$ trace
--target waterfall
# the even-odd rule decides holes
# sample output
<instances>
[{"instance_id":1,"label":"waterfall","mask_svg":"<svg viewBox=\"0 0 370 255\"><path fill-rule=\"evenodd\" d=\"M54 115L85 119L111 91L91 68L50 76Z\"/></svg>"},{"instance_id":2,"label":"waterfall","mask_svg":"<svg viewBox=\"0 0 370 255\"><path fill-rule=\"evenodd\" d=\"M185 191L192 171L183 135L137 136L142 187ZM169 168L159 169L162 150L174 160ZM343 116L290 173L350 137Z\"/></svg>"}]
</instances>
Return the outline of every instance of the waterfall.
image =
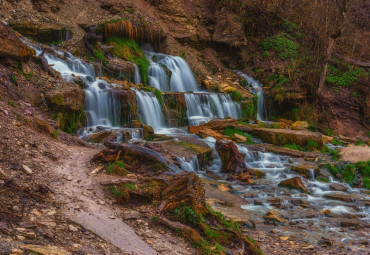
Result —
<instances>
[{"instance_id":1,"label":"waterfall","mask_svg":"<svg viewBox=\"0 0 370 255\"><path fill-rule=\"evenodd\" d=\"M248 85L249 84L251 86L250 90L253 94L257 95L258 99L257 104L257 120L262 121L266 121L267 119L267 112L265 108L264 96L263 89L263 84L262 84L246 74L243 73L239 71L240 72L237 72L239 75L246 79Z\"/></svg>"},{"instance_id":2,"label":"waterfall","mask_svg":"<svg viewBox=\"0 0 370 255\"><path fill-rule=\"evenodd\" d=\"M162 91L173 91L178 92L199 91L198 85L193 73L190 67L184 59L180 57L156 53L150 48L144 49L146 56L150 62L150 66L148 71L149 81L150 86L154 87ZM170 75L167 74L166 69L170 72Z\"/></svg>"},{"instance_id":3,"label":"waterfall","mask_svg":"<svg viewBox=\"0 0 370 255\"><path fill-rule=\"evenodd\" d=\"M196 155L189 161L187 161L186 158L184 158L178 157L177 159L180 164L180 168L185 171L188 172L199 172L200 170L199 162L197 157Z\"/></svg>"},{"instance_id":4,"label":"waterfall","mask_svg":"<svg viewBox=\"0 0 370 255\"><path fill-rule=\"evenodd\" d=\"M85 91L86 96L85 101L85 109L87 116L87 122L89 127L97 126L114 127L120 125L121 121L121 103L116 99L111 91L112 85L103 80L97 79L93 65L85 62L75 57L70 53L66 53L59 51L55 51L54 54L44 53L44 56L51 68L59 72L64 80L70 82L77 78L81 79L86 83L87 87ZM31 46L36 50L37 55L42 54L42 49L37 47ZM63 59L58 57L62 55Z\"/></svg>"},{"instance_id":5,"label":"waterfall","mask_svg":"<svg viewBox=\"0 0 370 255\"><path fill-rule=\"evenodd\" d=\"M239 104L233 102L228 94L204 93L186 93L185 97L187 108L187 114L189 125L199 125L208 121L215 118L222 119L229 117L236 119L241 119L241 110Z\"/></svg>"},{"instance_id":6,"label":"waterfall","mask_svg":"<svg viewBox=\"0 0 370 255\"><path fill-rule=\"evenodd\" d=\"M102 80L97 80L91 84L85 92L86 95L85 100L85 110L87 114L88 126L103 126L112 127L119 126L121 122L121 105L119 101L115 99L114 94L109 91L111 85Z\"/></svg>"},{"instance_id":7,"label":"waterfall","mask_svg":"<svg viewBox=\"0 0 370 255\"><path fill-rule=\"evenodd\" d=\"M155 130L165 127L164 120L163 111L162 113L162 108L157 98L153 93L149 92L142 91L136 90L136 95L138 107L138 111L140 118L142 122L143 123L150 126Z\"/></svg>"}]
</instances>

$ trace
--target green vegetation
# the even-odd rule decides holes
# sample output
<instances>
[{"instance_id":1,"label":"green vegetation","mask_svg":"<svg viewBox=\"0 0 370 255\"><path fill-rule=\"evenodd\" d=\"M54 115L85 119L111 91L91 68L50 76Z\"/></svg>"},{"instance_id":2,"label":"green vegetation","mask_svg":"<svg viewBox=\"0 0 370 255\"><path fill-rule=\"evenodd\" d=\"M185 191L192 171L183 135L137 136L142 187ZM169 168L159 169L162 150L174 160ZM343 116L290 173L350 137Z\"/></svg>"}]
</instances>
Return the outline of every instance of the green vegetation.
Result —
<instances>
[{"instance_id":1,"label":"green vegetation","mask_svg":"<svg viewBox=\"0 0 370 255\"><path fill-rule=\"evenodd\" d=\"M242 99L242 95L239 91L235 90L229 93L229 94L232 100L235 101L241 101Z\"/></svg>"},{"instance_id":2,"label":"green vegetation","mask_svg":"<svg viewBox=\"0 0 370 255\"><path fill-rule=\"evenodd\" d=\"M74 111L65 109L58 111L55 112L55 116L57 121L58 121L60 127L63 131L67 133L72 134L76 133L79 128L83 126L86 119L86 117L84 109L80 108L78 111Z\"/></svg>"},{"instance_id":3,"label":"green vegetation","mask_svg":"<svg viewBox=\"0 0 370 255\"><path fill-rule=\"evenodd\" d=\"M55 129L52 134L52 137L56 139L58 139L59 131L58 129Z\"/></svg>"},{"instance_id":4,"label":"green vegetation","mask_svg":"<svg viewBox=\"0 0 370 255\"><path fill-rule=\"evenodd\" d=\"M366 69L354 67L350 65L348 65L342 70L332 64L329 64L326 79L326 81L330 83L340 85L338 86L348 87L358 81L358 78L369 75L370 74L364 70Z\"/></svg>"},{"instance_id":5,"label":"green vegetation","mask_svg":"<svg viewBox=\"0 0 370 255\"><path fill-rule=\"evenodd\" d=\"M342 146L343 144L343 143L335 138L334 137L331 143L334 145Z\"/></svg>"},{"instance_id":6,"label":"green vegetation","mask_svg":"<svg viewBox=\"0 0 370 255\"><path fill-rule=\"evenodd\" d=\"M328 183L331 181L327 178L323 177L319 177L315 178L315 179L322 182Z\"/></svg>"},{"instance_id":7,"label":"green vegetation","mask_svg":"<svg viewBox=\"0 0 370 255\"><path fill-rule=\"evenodd\" d=\"M118 162L113 162L109 163L106 170L108 174L116 174L124 176L128 174L129 173L126 169L126 168L125 164L121 161L116 161Z\"/></svg>"},{"instance_id":8,"label":"green vegetation","mask_svg":"<svg viewBox=\"0 0 370 255\"><path fill-rule=\"evenodd\" d=\"M360 139L357 139L357 141L355 145L357 146L366 145L366 143L361 141Z\"/></svg>"},{"instance_id":9,"label":"green vegetation","mask_svg":"<svg viewBox=\"0 0 370 255\"><path fill-rule=\"evenodd\" d=\"M295 150L303 151L304 149L295 143L290 144L286 145L283 147Z\"/></svg>"},{"instance_id":10,"label":"green vegetation","mask_svg":"<svg viewBox=\"0 0 370 255\"><path fill-rule=\"evenodd\" d=\"M254 96L256 97L252 99L247 102L242 104L242 117L244 120L248 120L255 119L257 109L256 105L258 100L258 96Z\"/></svg>"},{"instance_id":11,"label":"green vegetation","mask_svg":"<svg viewBox=\"0 0 370 255\"><path fill-rule=\"evenodd\" d=\"M252 136L249 134L243 132L235 127L228 127L223 131L224 135L231 137L235 134L238 134L247 138L247 142L245 143L250 144L254 144L252 140Z\"/></svg>"},{"instance_id":12,"label":"green vegetation","mask_svg":"<svg viewBox=\"0 0 370 255\"><path fill-rule=\"evenodd\" d=\"M370 161L366 161L364 162L358 162L353 164L349 163L347 164L339 163L330 165L328 164L324 165L325 170L326 169L336 178L344 181L352 186L360 187L363 185L365 188L370 189Z\"/></svg>"},{"instance_id":13,"label":"green vegetation","mask_svg":"<svg viewBox=\"0 0 370 255\"><path fill-rule=\"evenodd\" d=\"M103 64L107 63L106 62L106 60L104 52L103 52L100 50L95 50L94 52L96 59L97 59Z\"/></svg>"},{"instance_id":14,"label":"green vegetation","mask_svg":"<svg viewBox=\"0 0 370 255\"><path fill-rule=\"evenodd\" d=\"M263 50L266 51L272 50L276 52L277 53L280 60L286 60L296 58L299 47L292 39L291 36L286 33L281 33L281 34L265 40L262 43Z\"/></svg>"},{"instance_id":15,"label":"green vegetation","mask_svg":"<svg viewBox=\"0 0 370 255\"><path fill-rule=\"evenodd\" d=\"M314 151L319 149L319 147L318 143L312 140L313 139L308 139L305 146L303 147L295 143L285 145L284 147L287 148L295 150L304 151Z\"/></svg>"},{"instance_id":16,"label":"green vegetation","mask_svg":"<svg viewBox=\"0 0 370 255\"><path fill-rule=\"evenodd\" d=\"M134 39L125 39L117 37L109 37L106 42L114 46L114 50L113 54L118 57L129 61L134 63L139 67L142 79L144 84L148 84L147 75L148 69L150 64L148 60L146 58L144 54L137 43Z\"/></svg>"},{"instance_id":17,"label":"green vegetation","mask_svg":"<svg viewBox=\"0 0 370 255\"><path fill-rule=\"evenodd\" d=\"M14 85L17 86L18 86L17 77L16 75L12 74L11 77L11 79Z\"/></svg>"},{"instance_id":18,"label":"green vegetation","mask_svg":"<svg viewBox=\"0 0 370 255\"><path fill-rule=\"evenodd\" d=\"M158 222L159 221L159 217L157 216L153 216L155 215L151 216L151 220L154 222Z\"/></svg>"},{"instance_id":19,"label":"green vegetation","mask_svg":"<svg viewBox=\"0 0 370 255\"><path fill-rule=\"evenodd\" d=\"M12 101L8 101L8 105L14 108L17 108L16 104Z\"/></svg>"}]
</instances>

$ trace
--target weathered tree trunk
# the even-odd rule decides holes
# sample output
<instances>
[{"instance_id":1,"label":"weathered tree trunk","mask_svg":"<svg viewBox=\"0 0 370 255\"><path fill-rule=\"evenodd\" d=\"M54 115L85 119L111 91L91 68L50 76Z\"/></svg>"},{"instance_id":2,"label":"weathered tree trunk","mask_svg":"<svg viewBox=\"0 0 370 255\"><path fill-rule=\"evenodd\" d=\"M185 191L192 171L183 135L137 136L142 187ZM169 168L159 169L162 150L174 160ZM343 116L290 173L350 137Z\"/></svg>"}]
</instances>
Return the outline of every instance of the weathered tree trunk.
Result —
<instances>
[{"instance_id":1,"label":"weathered tree trunk","mask_svg":"<svg viewBox=\"0 0 370 255\"><path fill-rule=\"evenodd\" d=\"M327 72L328 63L332 55L334 47L335 39L331 37L329 39L329 43L327 49L326 57L324 62L323 67L321 74L318 88L317 93L320 97L324 86Z\"/></svg>"}]
</instances>

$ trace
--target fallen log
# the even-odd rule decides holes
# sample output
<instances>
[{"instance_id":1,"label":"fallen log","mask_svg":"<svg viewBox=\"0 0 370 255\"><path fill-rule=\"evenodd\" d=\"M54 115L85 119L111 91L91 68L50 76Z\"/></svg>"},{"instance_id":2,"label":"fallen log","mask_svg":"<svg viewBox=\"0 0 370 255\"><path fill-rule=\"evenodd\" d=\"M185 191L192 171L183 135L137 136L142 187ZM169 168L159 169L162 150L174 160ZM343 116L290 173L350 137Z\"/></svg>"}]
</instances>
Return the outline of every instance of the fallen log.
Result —
<instances>
[{"instance_id":1,"label":"fallen log","mask_svg":"<svg viewBox=\"0 0 370 255\"><path fill-rule=\"evenodd\" d=\"M140 146L128 144L117 144L108 142L104 144L108 149L103 151L95 156L93 160L99 160L99 159L104 161L109 162L117 161L117 157L118 153L119 153L119 158L132 157L144 164L160 164L165 170L179 173L183 171L172 162L166 158L162 155L148 148Z\"/></svg>"}]
</instances>

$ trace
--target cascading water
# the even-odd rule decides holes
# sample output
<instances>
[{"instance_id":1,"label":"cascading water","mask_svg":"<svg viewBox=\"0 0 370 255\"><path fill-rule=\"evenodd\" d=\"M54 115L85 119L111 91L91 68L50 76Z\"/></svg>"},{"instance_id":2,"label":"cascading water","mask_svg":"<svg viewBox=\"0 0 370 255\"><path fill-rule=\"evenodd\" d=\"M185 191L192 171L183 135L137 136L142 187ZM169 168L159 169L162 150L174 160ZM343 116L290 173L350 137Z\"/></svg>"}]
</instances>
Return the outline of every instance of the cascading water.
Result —
<instances>
[{"instance_id":1,"label":"cascading water","mask_svg":"<svg viewBox=\"0 0 370 255\"><path fill-rule=\"evenodd\" d=\"M154 87L161 91L173 91L178 92L199 91L196 80L191 69L184 59L180 57L156 53L153 50L150 46L146 46L145 53L150 63L148 74L149 82L150 86ZM166 69L171 73L169 78L167 74Z\"/></svg>"},{"instance_id":2,"label":"cascading water","mask_svg":"<svg viewBox=\"0 0 370 255\"><path fill-rule=\"evenodd\" d=\"M197 156L195 156L189 161L187 161L186 158L177 158L177 159L180 164L181 169L187 172L199 172L200 170L200 168Z\"/></svg>"},{"instance_id":3,"label":"cascading water","mask_svg":"<svg viewBox=\"0 0 370 255\"><path fill-rule=\"evenodd\" d=\"M232 101L230 96L226 94L204 93L186 93L185 97L187 108L187 114L189 125L199 125L208 121L215 118L222 119L228 117L236 119L241 119L241 112L240 105Z\"/></svg>"},{"instance_id":4,"label":"cascading water","mask_svg":"<svg viewBox=\"0 0 370 255\"><path fill-rule=\"evenodd\" d=\"M139 69L137 65L133 63L131 64L134 65L135 68L134 81L135 84L139 84L142 83Z\"/></svg>"},{"instance_id":5,"label":"cascading water","mask_svg":"<svg viewBox=\"0 0 370 255\"><path fill-rule=\"evenodd\" d=\"M262 84L246 74L239 71L237 73L242 77L246 79L247 83L247 84L251 86L251 92L256 95L257 95L258 99L257 104L257 120L262 121L266 121L267 119L267 112L265 106L263 88L263 84Z\"/></svg>"},{"instance_id":6,"label":"cascading water","mask_svg":"<svg viewBox=\"0 0 370 255\"><path fill-rule=\"evenodd\" d=\"M121 111L120 113L121 106L120 102L113 95L110 90L114 85L110 84L103 80L97 79L93 65L85 62L73 56L72 54L59 51L55 51L55 54L44 53L43 55L51 67L52 68L60 73L63 79L70 82L77 78L82 79L86 84L87 88L85 91L86 95L85 102L85 110L87 114L87 122L89 127L101 126L106 127L116 127L120 125ZM33 46L38 56L42 55L42 49ZM57 57L61 55L64 59Z\"/></svg>"},{"instance_id":7,"label":"cascading water","mask_svg":"<svg viewBox=\"0 0 370 255\"><path fill-rule=\"evenodd\" d=\"M136 90L136 95L138 107L138 110L140 118L143 123L152 127L155 131L160 129L161 128L165 127L163 114L161 105L160 104L157 98L153 93L149 92L142 91Z\"/></svg>"}]
</instances>

